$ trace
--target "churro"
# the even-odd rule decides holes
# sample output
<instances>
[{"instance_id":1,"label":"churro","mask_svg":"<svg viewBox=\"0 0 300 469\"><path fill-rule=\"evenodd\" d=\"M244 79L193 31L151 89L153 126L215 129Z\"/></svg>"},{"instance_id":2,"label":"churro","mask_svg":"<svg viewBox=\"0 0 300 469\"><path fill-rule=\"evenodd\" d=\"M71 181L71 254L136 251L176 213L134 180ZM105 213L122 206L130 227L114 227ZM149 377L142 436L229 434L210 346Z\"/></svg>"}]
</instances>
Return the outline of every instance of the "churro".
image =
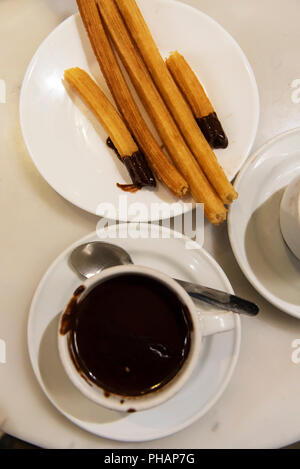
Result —
<instances>
[{"instance_id":1,"label":"churro","mask_svg":"<svg viewBox=\"0 0 300 469\"><path fill-rule=\"evenodd\" d=\"M133 60L133 56L134 52L128 43L128 30L137 48L140 52L145 63L155 83L174 118L181 132L204 173L220 197L224 204L230 204L238 196L234 188L226 176L208 142L207 142L195 120L191 110L177 86L164 61L157 47L149 29L137 5L135 0L96 0L103 11L103 16L109 17L111 22L107 21L107 26L116 46L124 61ZM123 36L123 28L119 27L119 23L116 12L112 8L117 6L127 26L126 31L127 35ZM138 72L139 65L135 59L136 64L132 71ZM143 87L146 89L145 83L140 83L139 88Z\"/></svg>"},{"instance_id":2,"label":"churro","mask_svg":"<svg viewBox=\"0 0 300 469\"><path fill-rule=\"evenodd\" d=\"M108 134L117 152L119 159L126 167L132 180L133 186L126 184L123 189L132 192L142 187L147 186L156 187L155 179L144 156L140 151L119 114L92 78L83 70L79 68L72 68L65 71L64 78L77 93L93 112ZM124 187L119 184L119 187Z\"/></svg>"},{"instance_id":3,"label":"churro","mask_svg":"<svg viewBox=\"0 0 300 469\"><path fill-rule=\"evenodd\" d=\"M166 64L176 83L186 100L190 106L194 116L203 134L210 145L214 148L228 148L228 140L221 123L214 108L203 87L195 73L184 57L177 51L174 51L166 60Z\"/></svg>"}]
</instances>

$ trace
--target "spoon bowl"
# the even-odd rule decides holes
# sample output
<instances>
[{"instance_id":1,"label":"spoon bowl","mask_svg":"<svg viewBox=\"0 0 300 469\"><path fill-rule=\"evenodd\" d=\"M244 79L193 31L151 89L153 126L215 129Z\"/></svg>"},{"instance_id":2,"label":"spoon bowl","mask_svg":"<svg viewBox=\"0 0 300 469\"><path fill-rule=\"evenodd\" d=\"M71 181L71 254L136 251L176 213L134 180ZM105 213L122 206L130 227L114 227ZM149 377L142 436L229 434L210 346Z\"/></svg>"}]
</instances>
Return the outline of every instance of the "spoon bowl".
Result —
<instances>
[{"instance_id":1,"label":"spoon bowl","mask_svg":"<svg viewBox=\"0 0 300 469\"><path fill-rule=\"evenodd\" d=\"M134 264L130 256L125 250L118 246L112 244L99 242L91 242L77 247L71 254L70 259L71 264L76 271L83 277L87 279L90 278L104 270L110 267L132 264Z\"/></svg>"}]
</instances>

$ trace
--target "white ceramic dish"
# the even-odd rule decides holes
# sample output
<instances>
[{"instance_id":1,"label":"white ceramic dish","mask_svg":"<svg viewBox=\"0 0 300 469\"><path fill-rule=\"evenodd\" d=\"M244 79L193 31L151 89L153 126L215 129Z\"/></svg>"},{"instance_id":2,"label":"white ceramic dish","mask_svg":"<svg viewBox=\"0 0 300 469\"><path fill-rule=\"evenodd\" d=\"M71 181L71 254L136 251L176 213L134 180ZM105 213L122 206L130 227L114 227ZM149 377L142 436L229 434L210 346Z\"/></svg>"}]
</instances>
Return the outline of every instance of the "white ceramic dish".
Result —
<instances>
[{"instance_id":1,"label":"white ceramic dish","mask_svg":"<svg viewBox=\"0 0 300 469\"><path fill-rule=\"evenodd\" d=\"M25 142L34 163L41 174L58 193L77 206L89 212L102 216L107 216L103 207L99 207L100 202L107 202L118 208L121 191L115 184L129 182L126 170L105 144L107 136L92 114L86 109L78 98L71 99L62 82L64 70L77 65L89 72L97 81L108 97L112 98L95 58L80 17L76 15L69 18L54 30L38 49L29 66L23 84L20 102L20 119ZM236 42L221 26L205 14L182 3L171 0L138 1L164 57L176 49L183 53L203 83L214 105L230 141L228 149L215 151L230 180L235 176L248 156L255 138L259 117L259 100L256 80L247 59ZM156 190L143 190L128 197L131 202L142 202L148 207L153 203L162 202L173 203L176 199L160 184ZM157 221L157 215L150 212L142 218L130 221ZM189 209L181 203L174 215ZM108 218L125 220L119 213ZM142 111L155 135L157 135L144 111Z\"/></svg>"},{"instance_id":2,"label":"white ceramic dish","mask_svg":"<svg viewBox=\"0 0 300 469\"><path fill-rule=\"evenodd\" d=\"M81 282L68 265L68 259L71 252L77 245L98 239L96 234L91 234L68 248L51 266L39 285L32 303L28 325L28 345L31 362L38 381L48 398L61 413L76 425L94 434L115 440L136 442L157 439L174 433L187 427L206 413L218 400L226 388L233 374L239 355L241 332L240 318L235 314L235 330L204 339L198 365L194 373L184 388L168 402L150 410L133 414L125 414L107 410L85 398L74 386L65 373L59 358L57 347L57 331L59 315L74 290ZM141 224L132 232L144 238L130 237L123 239L121 234L126 227L121 228L120 239L109 239L105 241L116 243L128 251L136 264L154 268L171 276L197 282L205 283L209 286L232 292L232 288L226 276L218 264L201 248L194 250L186 250L187 238L175 239L171 231L158 227L154 228L160 239L147 239L145 235L148 231L148 225ZM110 227L109 232L113 233L114 227ZM161 232L166 237L161 239Z\"/></svg>"},{"instance_id":3,"label":"white ceramic dish","mask_svg":"<svg viewBox=\"0 0 300 469\"><path fill-rule=\"evenodd\" d=\"M283 133L271 140L254 154L244 167L236 180L235 187L239 194L239 199L230 209L228 221L229 237L234 254L244 274L255 288L271 303L283 311L295 317L300 319L300 262L289 249L284 241L280 227L280 205L286 188L295 177L300 176L300 128Z\"/></svg>"}]
</instances>

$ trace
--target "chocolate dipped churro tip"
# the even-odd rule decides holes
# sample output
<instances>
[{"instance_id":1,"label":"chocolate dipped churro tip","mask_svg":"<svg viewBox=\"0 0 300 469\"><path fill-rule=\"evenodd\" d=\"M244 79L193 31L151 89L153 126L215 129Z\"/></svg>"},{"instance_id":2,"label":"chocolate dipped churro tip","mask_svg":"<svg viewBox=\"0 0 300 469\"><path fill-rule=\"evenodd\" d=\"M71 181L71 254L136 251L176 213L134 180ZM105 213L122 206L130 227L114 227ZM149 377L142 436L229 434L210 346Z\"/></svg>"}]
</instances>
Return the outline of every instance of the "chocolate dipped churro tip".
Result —
<instances>
[{"instance_id":1,"label":"chocolate dipped churro tip","mask_svg":"<svg viewBox=\"0 0 300 469\"><path fill-rule=\"evenodd\" d=\"M110 140L113 144L120 161L125 165L131 178L133 185L137 188L141 188L147 186L156 187L156 182L154 176L149 166L145 157L140 151L123 121L121 117L96 83L85 71L79 68L72 68L64 71L64 78L79 95L95 115L109 135Z\"/></svg>"}]
</instances>

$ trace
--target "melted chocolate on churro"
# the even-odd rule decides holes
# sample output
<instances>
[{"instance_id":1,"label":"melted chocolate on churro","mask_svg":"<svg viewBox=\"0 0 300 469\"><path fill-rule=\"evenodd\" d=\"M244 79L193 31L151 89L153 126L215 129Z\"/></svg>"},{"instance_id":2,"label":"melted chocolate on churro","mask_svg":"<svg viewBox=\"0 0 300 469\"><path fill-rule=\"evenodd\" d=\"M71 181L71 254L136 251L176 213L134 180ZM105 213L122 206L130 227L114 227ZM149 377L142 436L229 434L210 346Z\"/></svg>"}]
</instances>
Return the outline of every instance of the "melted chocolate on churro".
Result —
<instances>
[{"instance_id":1,"label":"melted chocolate on churro","mask_svg":"<svg viewBox=\"0 0 300 469\"><path fill-rule=\"evenodd\" d=\"M135 152L130 156L121 156L118 151L116 147L112 141L110 137L106 141L108 147L112 149L116 154L118 158L126 167L132 180L133 184L131 185L124 185L118 184L118 188L119 187L127 192L135 192L142 187L147 186L156 187L156 181L152 171L149 166L144 154L140 151Z\"/></svg>"},{"instance_id":2,"label":"melted chocolate on churro","mask_svg":"<svg viewBox=\"0 0 300 469\"><path fill-rule=\"evenodd\" d=\"M224 131L216 113L215 112L204 117L196 119L199 126L203 134L208 142L212 148L222 148L224 149L228 147L228 139Z\"/></svg>"}]
</instances>

